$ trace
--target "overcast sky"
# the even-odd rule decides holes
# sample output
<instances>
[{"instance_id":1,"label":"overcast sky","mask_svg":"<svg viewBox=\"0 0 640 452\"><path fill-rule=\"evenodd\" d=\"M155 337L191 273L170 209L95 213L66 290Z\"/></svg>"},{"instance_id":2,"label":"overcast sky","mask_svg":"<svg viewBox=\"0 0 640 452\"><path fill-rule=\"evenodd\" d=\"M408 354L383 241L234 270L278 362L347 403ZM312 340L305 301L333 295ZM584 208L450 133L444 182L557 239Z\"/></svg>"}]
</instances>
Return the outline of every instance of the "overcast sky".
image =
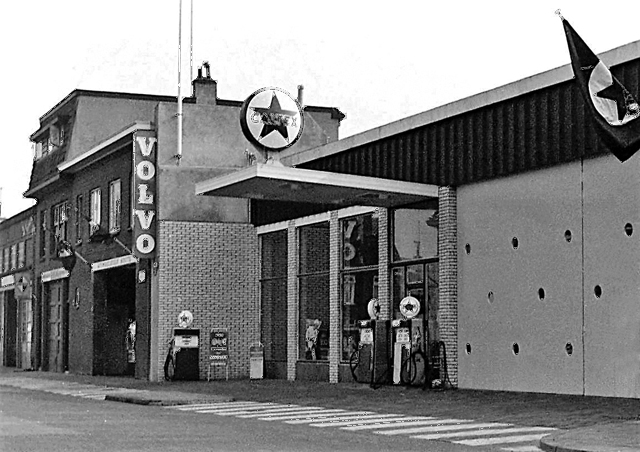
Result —
<instances>
[{"instance_id":1,"label":"overcast sky","mask_svg":"<svg viewBox=\"0 0 640 452\"><path fill-rule=\"evenodd\" d=\"M194 71L205 60L210 61L212 77L218 81L218 97L240 101L262 86L278 86L295 95L297 84L305 85L305 104L337 107L347 115L341 126L342 138L569 63L569 57L561 22L554 13L558 7L596 54L640 39L640 0L597 2L558 0L497 1L485 0L392 1L328 0L313 2L194 0ZM103 1L73 0L11 0L3 3L0 27L3 107L0 116L3 138L0 148L0 186L2 190L2 217L10 217L33 204L21 196L28 187L33 155L28 137L37 129L40 117L76 88L177 96L178 26L179 0L115 0ZM189 0L183 0L183 93L190 94L189 71Z\"/></svg>"}]
</instances>

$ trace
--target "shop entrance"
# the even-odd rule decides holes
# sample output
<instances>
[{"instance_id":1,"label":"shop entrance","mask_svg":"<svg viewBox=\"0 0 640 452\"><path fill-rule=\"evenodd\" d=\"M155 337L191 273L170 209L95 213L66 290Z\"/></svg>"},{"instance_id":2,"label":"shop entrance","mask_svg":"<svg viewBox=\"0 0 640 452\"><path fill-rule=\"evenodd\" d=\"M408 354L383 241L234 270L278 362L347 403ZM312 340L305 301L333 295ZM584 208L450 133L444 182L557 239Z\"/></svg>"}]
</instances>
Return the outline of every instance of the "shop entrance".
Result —
<instances>
[{"instance_id":1,"label":"shop entrance","mask_svg":"<svg viewBox=\"0 0 640 452\"><path fill-rule=\"evenodd\" d=\"M94 373L100 375L134 376L135 371L135 333L136 329L135 296L136 289L135 282L135 264L94 272L95 336L94 347Z\"/></svg>"},{"instance_id":2,"label":"shop entrance","mask_svg":"<svg viewBox=\"0 0 640 452\"><path fill-rule=\"evenodd\" d=\"M17 303L12 289L4 292L0 292L0 300L4 301L0 308L3 314L1 328L2 326L2 339L3 365L9 367L16 367L16 343L17 321Z\"/></svg>"},{"instance_id":3,"label":"shop entrance","mask_svg":"<svg viewBox=\"0 0 640 452\"><path fill-rule=\"evenodd\" d=\"M66 319L68 315L65 292L65 280L59 280L48 283L48 304L47 326L48 336L47 359L46 366L47 370L57 372L63 372L68 369L68 355L67 351L68 343L68 332Z\"/></svg>"}]
</instances>

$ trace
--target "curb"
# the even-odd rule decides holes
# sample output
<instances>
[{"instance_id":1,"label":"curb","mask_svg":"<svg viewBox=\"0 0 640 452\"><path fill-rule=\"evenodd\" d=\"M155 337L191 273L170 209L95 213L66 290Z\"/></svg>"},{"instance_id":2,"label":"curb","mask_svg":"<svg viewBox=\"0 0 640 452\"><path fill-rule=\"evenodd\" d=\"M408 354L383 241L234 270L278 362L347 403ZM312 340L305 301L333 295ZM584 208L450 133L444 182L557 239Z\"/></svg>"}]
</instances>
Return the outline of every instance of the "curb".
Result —
<instances>
[{"instance_id":1,"label":"curb","mask_svg":"<svg viewBox=\"0 0 640 452\"><path fill-rule=\"evenodd\" d=\"M185 405L199 403L217 403L230 402L235 400L235 398L228 396L195 395L184 393L165 393L155 394L150 392L143 394L107 394L104 400L109 401L150 406L172 406Z\"/></svg>"},{"instance_id":2,"label":"curb","mask_svg":"<svg viewBox=\"0 0 640 452\"><path fill-rule=\"evenodd\" d=\"M640 452L640 421L639 421L612 424L603 424L553 433L542 438L539 443L539 447L546 452Z\"/></svg>"}]
</instances>

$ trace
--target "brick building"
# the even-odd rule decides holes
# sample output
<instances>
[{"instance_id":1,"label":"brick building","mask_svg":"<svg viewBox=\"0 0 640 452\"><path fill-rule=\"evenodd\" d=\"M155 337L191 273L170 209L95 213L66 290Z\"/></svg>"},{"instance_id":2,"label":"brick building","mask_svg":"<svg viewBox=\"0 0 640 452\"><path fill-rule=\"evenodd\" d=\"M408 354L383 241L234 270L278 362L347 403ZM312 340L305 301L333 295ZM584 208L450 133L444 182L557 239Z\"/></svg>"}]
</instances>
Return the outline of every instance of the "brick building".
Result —
<instances>
[{"instance_id":1,"label":"brick building","mask_svg":"<svg viewBox=\"0 0 640 452\"><path fill-rule=\"evenodd\" d=\"M230 329L229 372L231 379L248 375L248 346L259 339L255 278L258 271L257 242L250 222L248 200L197 197L194 183L250 165L254 157L237 123L242 102L217 98L217 82L210 78L208 65L193 83L193 95L183 100L183 153L177 151L176 97L95 91L75 90L40 118L40 127L31 135L36 151L27 197L37 199L34 259L36 309L41 319L36 366L45 370L93 374L129 375L152 380L162 379L164 359L181 311L193 312L193 328L201 331L204 338L213 327ZM301 138L292 148L307 148L338 139L338 126L344 115L334 108L304 106L307 123ZM200 349L199 378L206 378L208 351L205 340Z\"/></svg>"},{"instance_id":2,"label":"brick building","mask_svg":"<svg viewBox=\"0 0 640 452\"><path fill-rule=\"evenodd\" d=\"M37 314L33 308L32 290L34 278L34 270L33 251L35 230L34 217L34 209L30 208L6 220L0 222L0 365L25 369L32 368L36 351L34 337L38 325Z\"/></svg>"}]
</instances>

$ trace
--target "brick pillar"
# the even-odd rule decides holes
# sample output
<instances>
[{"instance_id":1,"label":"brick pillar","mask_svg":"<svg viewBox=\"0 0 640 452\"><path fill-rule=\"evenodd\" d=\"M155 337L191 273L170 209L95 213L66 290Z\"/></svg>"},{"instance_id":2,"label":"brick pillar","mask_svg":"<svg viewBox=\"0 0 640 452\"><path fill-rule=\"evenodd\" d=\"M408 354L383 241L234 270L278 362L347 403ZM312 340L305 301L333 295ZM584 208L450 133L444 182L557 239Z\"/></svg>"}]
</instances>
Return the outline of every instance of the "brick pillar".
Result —
<instances>
[{"instance_id":1,"label":"brick pillar","mask_svg":"<svg viewBox=\"0 0 640 452\"><path fill-rule=\"evenodd\" d=\"M390 262L389 249L389 230L388 209L384 208L377 208L378 218L378 232L379 236L378 241L379 260L378 271L378 298L380 306L380 320L390 320L392 311L391 300L389 266Z\"/></svg>"},{"instance_id":2,"label":"brick pillar","mask_svg":"<svg viewBox=\"0 0 640 452\"><path fill-rule=\"evenodd\" d=\"M298 358L299 329L298 324L299 315L298 294L298 281L297 277L298 265L298 239L294 221L290 221L288 225L288 265L287 298L287 379L294 382L296 378L296 366Z\"/></svg>"},{"instance_id":3,"label":"brick pillar","mask_svg":"<svg viewBox=\"0 0 640 452\"><path fill-rule=\"evenodd\" d=\"M331 214L329 221L329 311L330 315L329 324L329 383L338 383L338 371L340 363L340 356L341 352L340 343L342 336L342 322L340 306L340 260L342 256L340 252L340 221L338 218L338 212L334 210Z\"/></svg>"},{"instance_id":4,"label":"brick pillar","mask_svg":"<svg viewBox=\"0 0 640 452\"><path fill-rule=\"evenodd\" d=\"M452 187L439 187L438 193L439 207L438 251L439 259L439 320L441 340L445 342L449 377L452 384L457 387L458 381L458 320L457 271L457 202L456 189Z\"/></svg>"}]
</instances>

